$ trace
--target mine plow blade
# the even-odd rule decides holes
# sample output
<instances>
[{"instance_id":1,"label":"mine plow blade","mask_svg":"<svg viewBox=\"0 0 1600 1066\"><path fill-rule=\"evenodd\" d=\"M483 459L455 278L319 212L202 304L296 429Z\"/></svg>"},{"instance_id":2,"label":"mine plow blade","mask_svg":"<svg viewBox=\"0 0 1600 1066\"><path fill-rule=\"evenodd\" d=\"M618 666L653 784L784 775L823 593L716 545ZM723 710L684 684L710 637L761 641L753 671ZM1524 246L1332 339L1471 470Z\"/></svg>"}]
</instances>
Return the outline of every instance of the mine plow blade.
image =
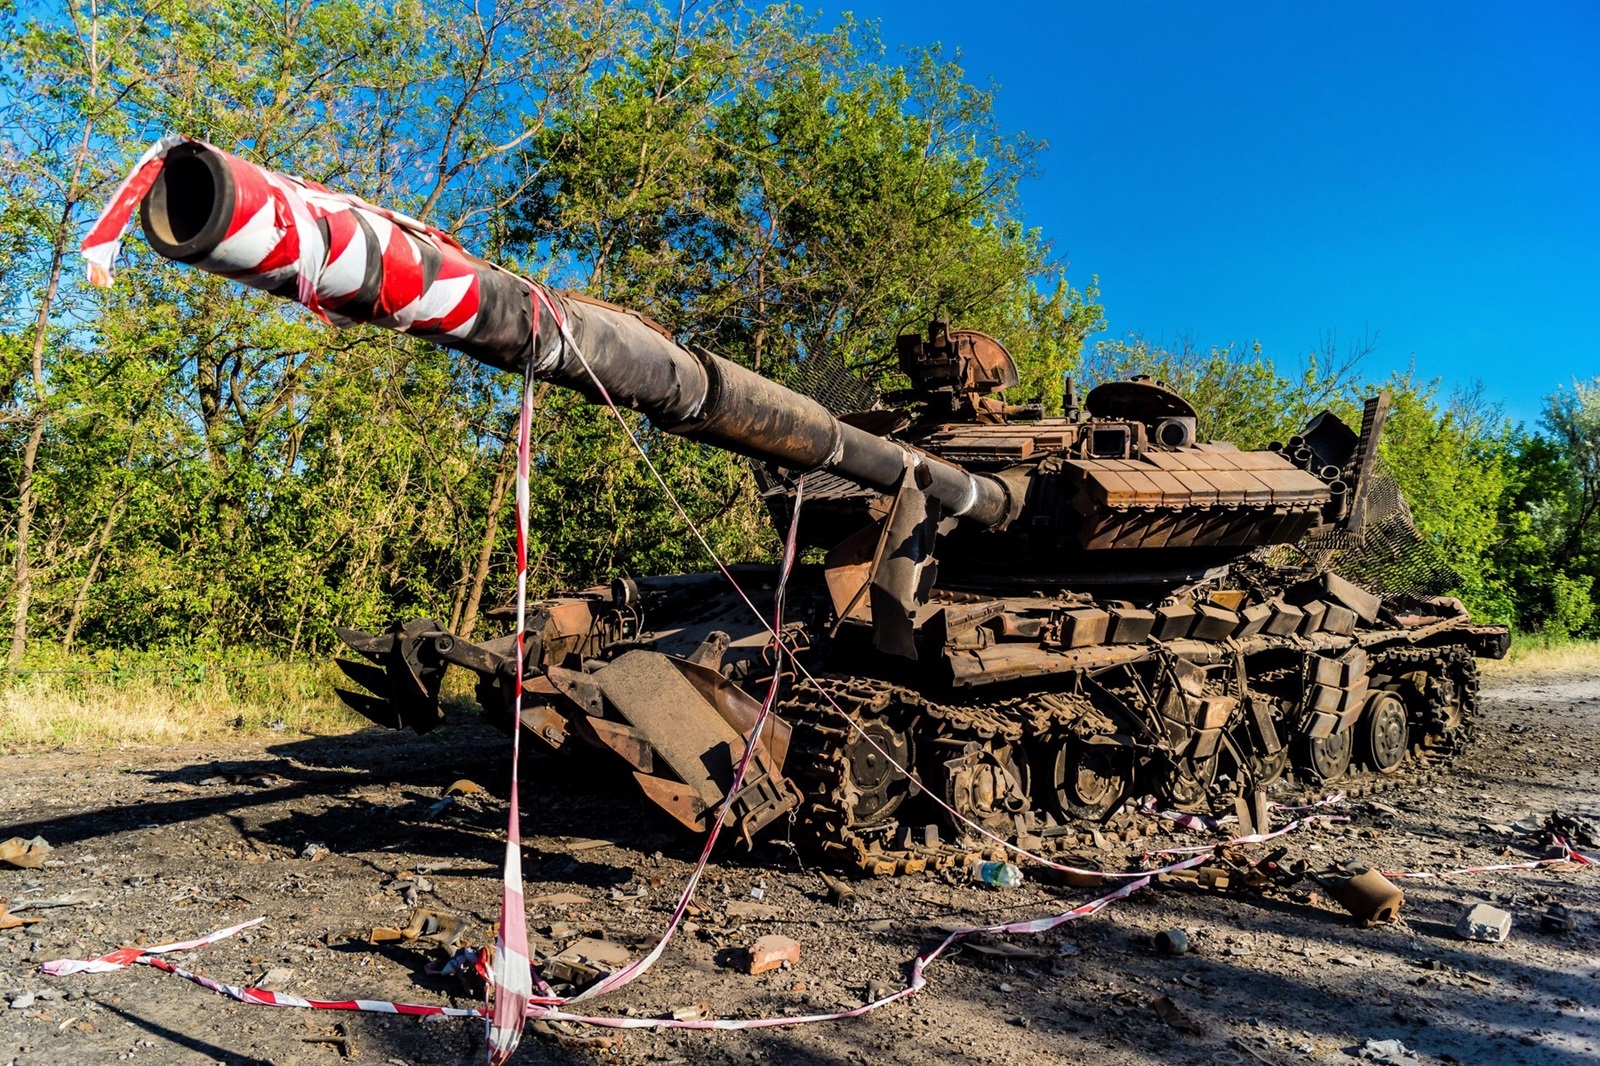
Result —
<instances>
[{"instance_id":1,"label":"mine plow blade","mask_svg":"<svg viewBox=\"0 0 1600 1066\"><path fill-rule=\"evenodd\" d=\"M405 723L401 718L390 700L365 693L336 687L335 692L345 705L380 726L391 729L404 729Z\"/></svg>"},{"instance_id":2,"label":"mine plow blade","mask_svg":"<svg viewBox=\"0 0 1600 1066\"><path fill-rule=\"evenodd\" d=\"M337 659L340 669L353 681L369 690L371 694L335 689L342 700L350 707L377 724L390 728L409 726L421 734L430 731L443 721L437 700L446 662L438 647L440 637L452 639L436 621L425 619L404 623L383 634L368 634L343 628L337 631L342 641L377 665Z\"/></svg>"},{"instance_id":3,"label":"mine plow blade","mask_svg":"<svg viewBox=\"0 0 1600 1066\"><path fill-rule=\"evenodd\" d=\"M349 680L366 689L378 697L387 700L392 692L386 672L376 665L341 658L334 661Z\"/></svg>"},{"instance_id":4,"label":"mine plow blade","mask_svg":"<svg viewBox=\"0 0 1600 1066\"><path fill-rule=\"evenodd\" d=\"M393 649L394 637L393 633L370 634L357 630L340 627L335 627L335 632L341 641L353 650L358 652L375 662L379 662Z\"/></svg>"},{"instance_id":5,"label":"mine plow blade","mask_svg":"<svg viewBox=\"0 0 1600 1066\"><path fill-rule=\"evenodd\" d=\"M551 609L542 605L534 614L547 628L529 630L520 725L558 752L568 752L571 738L616 755L627 765L644 795L690 830L705 832L728 796L760 715L761 703L715 668L728 640L706 644L708 659L686 659L636 647L607 662L559 653L564 614L581 601ZM477 696L489 719L510 723L515 673L514 636L479 645L452 635L430 619L399 624L383 635L340 630L341 638L372 661L337 660L345 675L368 691L335 690L350 707L381 726L427 731L439 722L438 691L445 666L458 665L478 675ZM800 804L800 792L782 772L791 741L791 725L770 714L730 809L730 824L746 841Z\"/></svg>"},{"instance_id":6,"label":"mine plow blade","mask_svg":"<svg viewBox=\"0 0 1600 1066\"><path fill-rule=\"evenodd\" d=\"M622 721L595 717L584 724L600 743L631 763L637 783L648 798L688 828L704 832L728 794L761 708L752 697L705 665L647 650L633 650L586 676L598 688L606 708ZM798 805L799 793L781 772L791 733L788 724L772 715L768 721L739 791L734 795L729 817L747 843L762 829Z\"/></svg>"},{"instance_id":7,"label":"mine plow blade","mask_svg":"<svg viewBox=\"0 0 1600 1066\"><path fill-rule=\"evenodd\" d=\"M485 623L518 629L475 644L428 618L340 637L351 650L340 698L375 723L425 732L440 724L440 681L450 665L472 672L485 721L570 756L587 747L614 755L644 795L691 831L706 833L724 807L735 836L785 829L829 862L876 875L958 867L1001 840L1066 848L1141 795L1185 811L1258 815L1256 796L1286 774L1316 789L1445 766L1475 733L1479 659L1506 655L1509 630L1475 623L1449 591L1462 585L1445 545L1421 533L1380 449L1391 400L1383 393L1364 401L1359 429L1331 409L1261 450L1214 439L1195 404L1149 375L1100 382L1082 398L1067 377L1060 414L1046 412L1000 340L936 318L886 351L907 387L879 397L840 360L797 359L777 379L693 344L634 311L542 285L471 255L444 232L319 184L272 172L200 141L172 136L146 153L84 245L93 280L105 282L135 199L153 252L299 303L333 320L399 330L535 384L648 418L657 431L753 460L775 527L805 562L784 576L756 564L716 575L635 575L483 613ZM755 731L771 684L776 711ZM782 654L750 607L781 633ZM804 663L810 686L786 684Z\"/></svg>"}]
</instances>

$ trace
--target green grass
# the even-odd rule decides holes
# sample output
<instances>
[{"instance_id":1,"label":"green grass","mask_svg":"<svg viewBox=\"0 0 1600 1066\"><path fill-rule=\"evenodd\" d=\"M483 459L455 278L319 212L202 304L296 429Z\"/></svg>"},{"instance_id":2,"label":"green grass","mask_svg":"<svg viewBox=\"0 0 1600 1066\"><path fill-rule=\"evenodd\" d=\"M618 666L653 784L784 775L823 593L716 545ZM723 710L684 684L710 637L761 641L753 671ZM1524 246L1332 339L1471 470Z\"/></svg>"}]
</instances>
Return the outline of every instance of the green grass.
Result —
<instances>
[{"instance_id":1,"label":"green grass","mask_svg":"<svg viewBox=\"0 0 1600 1066\"><path fill-rule=\"evenodd\" d=\"M194 741L230 735L288 732L321 734L348 733L365 726L367 721L341 705L332 688L341 676L330 660L278 662L265 653L247 650L204 653L165 650L101 652L90 655L64 655L57 647L37 646L31 649L19 671L0 672L0 751L48 748L95 748L118 745Z\"/></svg>"},{"instance_id":2,"label":"green grass","mask_svg":"<svg viewBox=\"0 0 1600 1066\"><path fill-rule=\"evenodd\" d=\"M1481 660L1480 664L1487 674L1499 676L1533 673L1590 673L1600 676L1600 641L1555 637L1545 633L1519 633L1514 633L1509 654L1502 661Z\"/></svg>"}]
</instances>

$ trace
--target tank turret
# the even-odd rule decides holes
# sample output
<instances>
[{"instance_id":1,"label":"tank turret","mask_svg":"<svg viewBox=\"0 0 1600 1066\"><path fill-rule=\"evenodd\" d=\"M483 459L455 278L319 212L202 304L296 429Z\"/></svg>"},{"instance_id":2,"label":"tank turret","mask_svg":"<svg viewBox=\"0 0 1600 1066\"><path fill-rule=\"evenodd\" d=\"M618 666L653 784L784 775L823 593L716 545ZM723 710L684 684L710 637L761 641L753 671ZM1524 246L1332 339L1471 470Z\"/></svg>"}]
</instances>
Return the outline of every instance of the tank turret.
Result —
<instances>
[{"instance_id":1,"label":"tank turret","mask_svg":"<svg viewBox=\"0 0 1600 1066\"><path fill-rule=\"evenodd\" d=\"M1475 625L1445 592L1447 568L1413 565L1419 538L1376 457L1388 398L1368 399L1359 431L1326 412L1285 443L1257 451L1207 439L1197 411L1177 392L1146 378L1099 383L1081 399L1070 380L1062 417L1012 399L1021 379L1010 353L995 339L939 320L895 346L908 386L877 410L839 413L714 353L680 346L663 327L632 311L534 283L468 254L446 234L400 214L261 168L200 142L168 137L141 161L85 244L92 271L105 279L133 205L156 252L297 301L337 322L363 322L414 333L487 363L642 412L665 430L753 458L773 513L825 557L793 575L784 638L805 667L806 683L789 683L731 811L747 842L785 813L811 847L839 865L879 874L966 862L1001 838L1045 849L1151 793L1184 810L1226 806L1272 789L1288 772L1313 785L1445 759L1470 736L1478 657L1505 654L1505 627ZM381 725L427 729L438 723L440 678L449 664L473 672L486 714L564 751L581 744L613 753L650 800L693 831L724 800L760 709L751 694L778 670L764 623L712 573L633 578L540 601L530 611L521 720L513 723L514 636L467 642L432 620L398 622L384 633L340 632L367 661L340 661L360 690L340 694ZM771 568L745 567L745 588L771 599Z\"/></svg>"}]
</instances>

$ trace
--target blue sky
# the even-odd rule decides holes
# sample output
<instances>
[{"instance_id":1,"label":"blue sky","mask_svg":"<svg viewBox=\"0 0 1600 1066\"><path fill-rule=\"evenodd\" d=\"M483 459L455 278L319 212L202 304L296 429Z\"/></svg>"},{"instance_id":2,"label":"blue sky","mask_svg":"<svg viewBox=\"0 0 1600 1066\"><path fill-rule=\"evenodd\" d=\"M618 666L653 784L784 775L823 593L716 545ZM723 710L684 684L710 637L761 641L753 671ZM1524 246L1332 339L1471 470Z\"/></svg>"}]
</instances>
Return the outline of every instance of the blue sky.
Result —
<instances>
[{"instance_id":1,"label":"blue sky","mask_svg":"<svg viewBox=\"0 0 1600 1066\"><path fill-rule=\"evenodd\" d=\"M1533 423L1547 394L1574 379L1600 376L1600 4L1180 2L1021 3L938 0L827 0L821 11L878 20L887 47L941 43L959 51L970 79L999 85L998 114L1006 126L1049 141L1038 179L1024 186L1024 214L1069 262L1075 285L1098 274L1111 333L1137 332L1164 342L1188 335L1199 345L1260 342L1266 355L1289 367L1333 334L1343 348L1365 336L1378 344L1362 367L1369 378L1409 367L1450 387L1475 381L1515 419Z\"/></svg>"}]
</instances>

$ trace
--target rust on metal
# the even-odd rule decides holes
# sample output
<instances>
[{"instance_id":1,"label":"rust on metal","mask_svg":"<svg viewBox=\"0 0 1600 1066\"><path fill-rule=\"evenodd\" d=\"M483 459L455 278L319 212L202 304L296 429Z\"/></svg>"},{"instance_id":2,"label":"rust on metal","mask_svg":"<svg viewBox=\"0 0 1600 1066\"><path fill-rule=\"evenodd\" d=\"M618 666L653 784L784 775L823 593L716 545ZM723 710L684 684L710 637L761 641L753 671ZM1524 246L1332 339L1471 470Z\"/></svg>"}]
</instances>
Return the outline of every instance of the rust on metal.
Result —
<instances>
[{"instance_id":1,"label":"rust on metal","mask_svg":"<svg viewBox=\"0 0 1600 1066\"><path fill-rule=\"evenodd\" d=\"M614 756L617 774L692 832L726 801L744 841L780 828L834 866L873 875L920 872L1001 856L987 833L1038 848L1093 832L1129 797L1152 795L1178 809L1266 817L1258 799L1286 774L1316 785L1448 761L1471 736L1479 658L1506 654L1507 629L1473 623L1451 590L1449 567L1404 557L1420 542L1403 501L1377 460L1388 397L1368 400L1359 432L1325 411L1287 441L1257 451L1206 439L1200 413L1179 393L1150 378L1104 382L1053 417L1025 395L1013 358L1000 341L940 320L898 338L892 354L910 387L840 411L717 354L678 344L669 330L637 313L586 297L549 291L471 257L459 258L481 292L471 328L440 340L483 363L642 412L664 430L751 458L777 529L795 521L800 546L824 562L796 569L787 591L783 654L719 575L651 575L551 597L531 605L521 685L530 697L517 723L514 637L466 641L428 618L340 636L359 657L340 664L355 688L340 695L379 725L427 730L440 723L439 683L451 665L474 674L485 715L506 729L525 728L564 753L584 743ZM234 158L202 145L187 145L141 208L155 250L208 269L231 220ZM1220 859L1191 879L1220 889L1282 874ZM728 796L766 693L775 684L778 700L738 795ZM1369 877L1342 881L1367 918L1398 908ZM772 567L733 569L762 614L774 604ZM342 306L345 317L371 322L376 307ZM545 299L561 314L532 316Z\"/></svg>"}]
</instances>

